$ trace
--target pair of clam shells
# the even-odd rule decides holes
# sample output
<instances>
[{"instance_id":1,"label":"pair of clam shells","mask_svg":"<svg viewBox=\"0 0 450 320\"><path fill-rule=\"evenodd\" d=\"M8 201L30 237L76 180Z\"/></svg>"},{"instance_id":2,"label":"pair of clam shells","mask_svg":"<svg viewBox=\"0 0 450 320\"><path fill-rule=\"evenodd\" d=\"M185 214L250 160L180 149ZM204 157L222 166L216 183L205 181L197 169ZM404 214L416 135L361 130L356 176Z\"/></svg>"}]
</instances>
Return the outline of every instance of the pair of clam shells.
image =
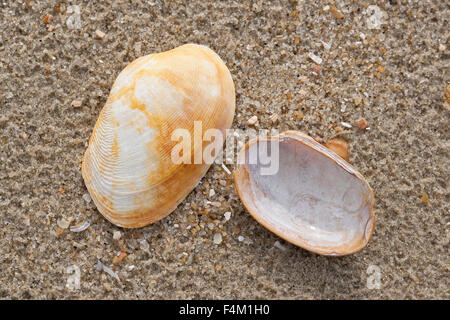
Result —
<instances>
[{"instance_id":1,"label":"pair of clam shells","mask_svg":"<svg viewBox=\"0 0 450 320\"><path fill-rule=\"evenodd\" d=\"M192 136L194 132L194 121L202 121L202 133L212 128L221 130L223 134L231 127L235 109L235 90L230 72L217 54L205 46L189 44L168 51L139 58L126 67L119 75L112 88L108 99L98 118L83 159L82 174L89 192L98 209L106 219L119 226L129 228L142 227L162 219L172 212L196 186L211 165L206 163L196 164L174 164L171 159L171 151L178 142L171 139L173 131L178 128L187 129ZM369 242L374 228L373 203L373 193L365 179L349 164L334 153L300 132L290 131L274 137L258 138L250 141L239 153L247 160L246 154L268 140L276 140L279 144L279 171L272 175L262 175L259 163L254 164L244 161L238 165L234 173L235 187L240 198L251 215L265 227L291 243L322 255L344 255L359 251ZM191 156L204 149L208 143L192 144Z\"/></svg>"}]
</instances>

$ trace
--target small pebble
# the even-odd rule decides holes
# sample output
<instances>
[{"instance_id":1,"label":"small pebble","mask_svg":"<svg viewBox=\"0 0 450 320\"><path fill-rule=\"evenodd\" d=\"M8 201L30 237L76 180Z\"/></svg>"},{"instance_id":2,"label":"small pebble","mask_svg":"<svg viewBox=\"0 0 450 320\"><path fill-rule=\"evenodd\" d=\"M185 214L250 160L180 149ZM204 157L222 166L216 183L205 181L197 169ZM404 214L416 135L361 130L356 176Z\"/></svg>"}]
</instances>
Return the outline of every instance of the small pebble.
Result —
<instances>
[{"instance_id":1,"label":"small pebble","mask_svg":"<svg viewBox=\"0 0 450 320\"><path fill-rule=\"evenodd\" d=\"M80 100L73 100L71 104L71 106L76 108L81 107L82 103L82 101Z\"/></svg>"},{"instance_id":2,"label":"small pebble","mask_svg":"<svg viewBox=\"0 0 450 320\"><path fill-rule=\"evenodd\" d=\"M363 118L360 118L356 120L355 119L354 126L362 130L365 130L368 126L368 125L367 121Z\"/></svg>"},{"instance_id":3,"label":"small pebble","mask_svg":"<svg viewBox=\"0 0 450 320\"><path fill-rule=\"evenodd\" d=\"M230 220L231 216L231 212L225 212L224 215L226 221Z\"/></svg>"},{"instance_id":4,"label":"small pebble","mask_svg":"<svg viewBox=\"0 0 450 320\"><path fill-rule=\"evenodd\" d=\"M51 14L47 14L42 20L43 23L46 24L51 24L53 22L53 18L54 18Z\"/></svg>"},{"instance_id":5,"label":"small pebble","mask_svg":"<svg viewBox=\"0 0 450 320\"><path fill-rule=\"evenodd\" d=\"M445 45L441 43L440 45L439 43L439 51L443 52L444 51L446 50L446 45Z\"/></svg>"},{"instance_id":6,"label":"small pebble","mask_svg":"<svg viewBox=\"0 0 450 320\"><path fill-rule=\"evenodd\" d=\"M338 19L343 19L344 17L344 15L334 6L330 8L330 11L335 18Z\"/></svg>"},{"instance_id":7,"label":"small pebble","mask_svg":"<svg viewBox=\"0 0 450 320\"><path fill-rule=\"evenodd\" d=\"M294 115L297 120L302 120L304 116L304 113L300 110L296 110L298 111L294 111Z\"/></svg>"},{"instance_id":8,"label":"small pebble","mask_svg":"<svg viewBox=\"0 0 450 320\"><path fill-rule=\"evenodd\" d=\"M329 50L331 47L331 45L323 41L321 41L322 44L325 50Z\"/></svg>"},{"instance_id":9,"label":"small pebble","mask_svg":"<svg viewBox=\"0 0 450 320\"><path fill-rule=\"evenodd\" d=\"M366 20L366 24L368 29L378 29L382 26L381 25L386 23L385 19L386 21L387 14L378 7L378 6L374 5L370 5L365 11L364 13L369 16Z\"/></svg>"},{"instance_id":10,"label":"small pebble","mask_svg":"<svg viewBox=\"0 0 450 320\"><path fill-rule=\"evenodd\" d=\"M121 232L119 231L114 231L113 234L113 239L115 240L119 240L121 237Z\"/></svg>"},{"instance_id":11,"label":"small pebble","mask_svg":"<svg viewBox=\"0 0 450 320\"><path fill-rule=\"evenodd\" d=\"M218 244L222 243L222 235L219 233L215 233L213 237L213 240L214 244Z\"/></svg>"},{"instance_id":12,"label":"small pebble","mask_svg":"<svg viewBox=\"0 0 450 320\"><path fill-rule=\"evenodd\" d=\"M239 237L238 235L238 240L239 242L243 242L245 238L244 237L240 235Z\"/></svg>"},{"instance_id":13,"label":"small pebble","mask_svg":"<svg viewBox=\"0 0 450 320\"><path fill-rule=\"evenodd\" d=\"M140 248L145 251L149 250L149 245L147 241L148 240L142 239L140 242Z\"/></svg>"},{"instance_id":14,"label":"small pebble","mask_svg":"<svg viewBox=\"0 0 450 320\"><path fill-rule=\"evenodd\" d=\"M292 95L288 90L286 93L285 91L287 99L290 100L292 99Z\"/></svg>"},{"instance_id":15,"label":"small pebble","mask_svg":"<svg viewBox=\"0 0 450 320\"><path fill-rule=\"evenodd\" d=\"M104 281L103 286L106 291L111 291L112 289L111 285L109 283L105 282Z\"/></svg>"},{"instance_id":16,"label":"small pebble","mask_svg":"<svg viewBox=\"0 0 450 320\"><path fill-rule=\"evenodd\" d=\"M115 264L116 264L120 262L127 256L126 252L120 251L113 259L112 261L114 265Z\"/></svg>"},{"instance_id":17,"label":"small pebble","mask_svg":"<svg viewBox=\"0 0 450 320\"><path fill-rule=\"evenodd\" d=\"M215 190L214 189L210 189L209 193L209 197L213 197L215 194Z\"/></svg>"},{"instance_id":18,"label":"small pebble","mask_svg":"<svg viewBox=\"0 0 450 320\"><path fill-rule=\"evenodd\" d=\"M422 192L421 200L423 203L427 203L429 201L429 197L427 193L423 191Z\"/></svg>"},{"instance_id":19,"label":"small pebble","mask_svg":"<svg viewBox=\"0 0 450 320\"><path fill-rule=\"evenodd\" d=\"M71 15L67 18L66 23L66 24L69 29L80 29L82 25L81 18L81 10L79 6L77 5L71 5L73 6L68 6L66 13Z\"/></svg>"},{"instance_id":20,"label":"small pebble","mask_svg":"<svg viewBox=\"0 0 450 320\"><path fill-rule=\"evenodd\" d=\"M211 202L211 206L212 205L216 207L221 207L222 205L222 203L218 201L213 201L215 202Z\"/></svg>"},{"instance_id":21,"label":"small pebble","mask_svg":"<svg viewBox=\"0 0 450 320\"><path fill-rule=\"evenodd\" d=\"M57 225L62 229L67 229L69 227L70 223L70 221L65 220L67 219L62 218L62 219L57 220Z\"/></svg>"},{"instance_id":22,"label":"small pebble","mask_svg":"<svg viewBox=\"0 0 450 320\"><path fill-rule=\"evenodd\" d=\"M96 266L96 270L98 271L102 271L103 269L103 265L99 260Z\"/></svg>"},{"instance_id":23,"label":"small pebble","mask_svg":"<svg viewBox=\"0 0 450 320\"><path fill-rule=\"evenodd\" d=\"M247 125L253 125L257 123L258 121L258 120L257 116L252 116L252 117L248 119L247 123L249 124Z\"/></svg>"},{"instance_id":24,"label":"small pebble","mask_svg":"<svg viewBox=\"0 0 450 320\"><path fill-rule=\"evenodd\" d=\"M96 37L99 39L103 39L106 35L105 33L97 29L95 32Z\"/></svg>"},{"instance_id":25,"label":"small pebble","mask_svg":"<svg viewBox=\"0 0 450 320\"><path fill-rule=\"evenodd\" d=\"M220 185L225 187L227 184L226 180L220 179L219 182Z\"/></svg>"},{"instance_id":26,"label":"small pebble","mask_svg":"<svg viewBox=\"0 0 450 320\"><path fill-rule=\"evenodd\" d=\"M410 273L409 275L410 279L414 281L416 283L418 283L420 280L418 277L413 274Z\"/></svg>"},{"instance_id":27,"label":"small pebble","mask_svg":"<svg viewBox=\"0 0 450 320\"><path fill-rule=\"evenodd\" d=\"M87 203L90 203L91 202L91 198L89 194L87 193L86 193L82 196L83 200Z\"/></svg>"}]
</instances>

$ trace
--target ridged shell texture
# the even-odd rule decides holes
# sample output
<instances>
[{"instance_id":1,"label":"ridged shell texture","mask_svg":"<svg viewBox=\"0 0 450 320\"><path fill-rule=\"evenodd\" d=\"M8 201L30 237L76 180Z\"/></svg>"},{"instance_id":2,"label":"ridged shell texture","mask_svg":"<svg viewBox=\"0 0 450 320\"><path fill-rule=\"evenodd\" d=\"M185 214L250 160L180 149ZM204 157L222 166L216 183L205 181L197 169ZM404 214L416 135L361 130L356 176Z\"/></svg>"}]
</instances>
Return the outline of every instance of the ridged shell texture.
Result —
<instances>
[{"instance_id":1,"label":"ridged shell texture","mask_svg":"<svg viewBox=\"0 0 450 320\"><path fill-rule=\"evenodd\" d=\"M194 121L202 121L202 133L211 128L223 130L230 128L233 119L235 106L235 94L234 85L229 71L219 56L210 49L204 46L189 44L164 52L141 57L129 64L118 76L112 88L108 99L98 118L83 159L82 172L87 188L99 211L111 222L122 227L141 227L159 220L171 213L177 206L193 189L209 168L209 164L174 164L171 158L171 150L178 142L171 139L172 132L178 128L187 129L193 137ZM205 148L205 144L195 147ZM193 145L191 155L195 153Z\"/></svg>"}]
</instances>

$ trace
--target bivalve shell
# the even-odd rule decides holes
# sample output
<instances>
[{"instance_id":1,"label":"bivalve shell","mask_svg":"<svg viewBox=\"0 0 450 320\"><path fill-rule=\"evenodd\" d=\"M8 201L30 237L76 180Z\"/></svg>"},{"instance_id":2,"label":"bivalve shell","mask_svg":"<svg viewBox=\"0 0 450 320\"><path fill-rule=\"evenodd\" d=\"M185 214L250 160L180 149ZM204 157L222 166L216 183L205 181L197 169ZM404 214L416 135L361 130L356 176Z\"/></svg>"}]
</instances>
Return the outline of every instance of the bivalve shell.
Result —
<instances>
[{"instance_id":1,"label":"bivalve shell","mask_svg":"<svg viewBox=\"0 0 450 320\"><path fill-rule=\"evenodd\" d=\"M173 163L170 152L178 142L171 139L175 129L186 129L192 138L194 134L194 121L200 121L202 138L205 131L212 128L224 131L231 126L235 108L235 91L233 82L229 71L218 55L205 46L189 44L165 52L144 56L132 62L119 74L112 88L107 101L98 118L83 159L82 174L88 190L99 211L110 221L119 226L131 228L144 226L159 220L170 214L185 197L190 193L209 168L210 163ZM201 152L209 143L202 142L196 145L192 142L191 155Z\"/></svg>"},{"instance_id":2,"label":"bivalve shell","mask_svg":"<svg viewBox=\"0 0 450 320\"><path fill-rule=\"evenodd\" d=\"M340 256L354 253L360 250L370 241L374 228L375 218L373 214L374 195L372 190L362 175L352 166L332 151L326 148L307 135L296 131L289 131L273 137L257 138L250 141L241 149L239 156L240 162L234 173L235 187L240 198L250 214L267 229L295 245L319 254L333 256ZM278 170L272 174L263 174L261 169L266 163L258 160L251 164L249 154L255 151L264 143L274 142L278 144ZM275 149L271 149L272 162L277 160Z\"/></svg>"}]
</instances>

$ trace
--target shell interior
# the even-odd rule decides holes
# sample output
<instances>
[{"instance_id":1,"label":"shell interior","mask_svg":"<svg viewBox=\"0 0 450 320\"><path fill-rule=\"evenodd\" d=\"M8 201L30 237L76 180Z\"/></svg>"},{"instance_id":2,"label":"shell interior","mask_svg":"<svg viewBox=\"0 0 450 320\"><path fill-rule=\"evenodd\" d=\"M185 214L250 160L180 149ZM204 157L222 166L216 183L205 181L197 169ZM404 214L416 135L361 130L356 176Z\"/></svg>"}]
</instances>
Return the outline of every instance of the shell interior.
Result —
<instances>
[{"instance_id":1,"label":"shell interior","mask_svg":"<svg viewBox=\"0 0 450 320\"><path fill-rule=\"evenodd\" d=\"M275 175L261 175L263 164L259 161L251 165L248 160L251 152L260 145L260 142L269 140L260 139L249 143L244 150L246 162L239 167L235 173L236 188L242 201L254 218L267 228L288 241L316 253L328 255L343 255L359 251L370 240L374 225L374 217L372 213L373 199L373 192L362 176L350 165L333 152L325 148L309 137L295 132L289 132L273 138L279 140L279 168Z\"/></svg>"}]
</instances>

